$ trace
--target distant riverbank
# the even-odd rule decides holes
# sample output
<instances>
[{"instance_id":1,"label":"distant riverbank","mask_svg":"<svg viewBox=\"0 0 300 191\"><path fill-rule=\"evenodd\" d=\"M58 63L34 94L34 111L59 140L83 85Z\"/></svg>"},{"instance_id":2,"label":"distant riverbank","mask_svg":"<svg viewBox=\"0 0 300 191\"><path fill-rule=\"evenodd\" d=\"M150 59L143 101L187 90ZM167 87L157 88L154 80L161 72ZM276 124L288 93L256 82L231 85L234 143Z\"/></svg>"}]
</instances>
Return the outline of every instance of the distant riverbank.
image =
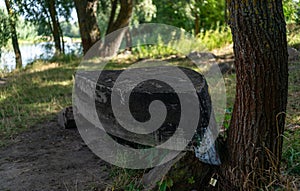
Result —
<instances>
[{"instance_id":1,"label":"distant riverbank","mask_svg":"<svg viewBox=\"0 0 300 191\"><path fill-rule=\"evenodd\" d=\"M21 43L20 44L20 49L22 57L23 65L23 67L32 62L36 59L49 59L53 56L55 51L54 44L53 42L49 42L29 43L23 42ZM10 49L2 49L1 51L0 66L0 70L11 71L16 68L15 67L15 57L14 52L13 50L9 48ZM81 43L76 41L76 42L72 41L74 42L68 40L65 44L65 54L73 54L78 55L82 54L82 52Z\"/></svg>"}]
</instances>

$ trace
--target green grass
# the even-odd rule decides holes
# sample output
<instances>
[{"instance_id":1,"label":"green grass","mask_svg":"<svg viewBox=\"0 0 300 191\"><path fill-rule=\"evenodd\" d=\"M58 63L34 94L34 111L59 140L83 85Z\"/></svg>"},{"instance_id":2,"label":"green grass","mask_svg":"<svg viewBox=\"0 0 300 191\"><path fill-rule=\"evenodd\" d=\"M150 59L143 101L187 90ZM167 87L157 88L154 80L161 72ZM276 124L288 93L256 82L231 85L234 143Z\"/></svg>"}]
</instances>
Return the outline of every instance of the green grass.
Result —
<instances>
[{"instance_id":1,"label":"green grass","mask_svg":"<svg viewBox=\"0 0 300 191\"><path fill-rule=\"evenodd\" d=\"M300 125L300 79L300 62L296 62L294 63L290 63L289 68L289 76L288 97L287 116L287 124L296 124Z\"/></svg>"},{"instance_id":2,"label":"green grass","mask_svg":"<svg viewBox=\"0 0 300 191\"><path fill-rule=\"evenodd\" d=\"M205 33L199 33L196 38L191 37L187 37L183 36L176 40L172 41L171 40L168 44L164 44L160 36L158 36L155 44L149 45L143 45L132 48L133 57L140 59L144 59L148 58L155 59L165 59L171 55L180 54L187 54L192 51L212 51L210 50L221 48L232 43L231 31L228 26L219 26L214 29L207 30Z\"/></svg>"},{"instance_id":3,"label":"green grass","mask_svg":"<svg viewBox=\"0 0 300 191\"><path fill-rule=\"evenodd\" d=\"M139 191L143 190L142 188L142 184L141 179L143 175L145 172L145 170L138 170L126 169L114 166L111 170L110 173L111 178L114 180L112 184L107 187L108 190L115 190L134 191Z\"/></svg>"},{"instance_id":4,"label":"green grass","mask_svg":"<svg viewBox=\"0 0 300 191\"><path fill-rule=\"evenodd\" d=\"M289 45L299 50L300 48L300 29L299 25L291 24L287 26L287 40Z\"/></svg>"},{"instance_id":5,"label":"green grass","mask_svg":"<svg viewBox=\"0 0 300 191\"><path fill-rule=\"evenodd\" d=\"M287 108L286 129L284 138L283 157L283 162L285 169L286 173L293 175L297 175L300 176L300 85L299 87L300 81L300 62L295 63L290 63L289 67L290 67L289 71L288 103Z\"/></svg>"},{"instance_id":6,"label":"green grass","mask_svg":"<svg viewBox=\"0 0 300 191\"><path fill-rule=\"evenodd\" d=\"M291 132L289 131L285 132L284 145L283 155L282 156L283 166L285 169L285 173L292 175L300 175L300 144L299 139L300 135L300 131L298 130L299 131Z\"/></svg>"},{"instance_id":7,"label":"green grass","mask_svg":"<svg viewBox=\"0 0 300 191\"><path fill-rule=\"evenodd\" d=\"M200 33L197 38L198 43L203 46L207 48L209 50L211 50L224 47L225 46L232 43L232 39L231 32L230 28L227 26L220 26L215 29L213 29L209 30L204 33Z\"/></svg>"},{"instance_id":8,"label":"green grass","mask_svg":"<svg viewBox=\"0 0 300 191\"><path fill-rule=\"evenodd\" d=\"M61 60L49 62L45 61L37 61L32 65L28 66L26 69L7 74L1 74L1 76L6 78L7 81L5 85L0 85L0 136L2 140L7 140L16 134L29 128L35 124L51 118L59 111L67 105L71 105L72 97L73 75L76 68L80 60L75 58L71 61L68 57L68 62ZM2 141L2 144L6 141Z\"/></svg>"}]
</instances>

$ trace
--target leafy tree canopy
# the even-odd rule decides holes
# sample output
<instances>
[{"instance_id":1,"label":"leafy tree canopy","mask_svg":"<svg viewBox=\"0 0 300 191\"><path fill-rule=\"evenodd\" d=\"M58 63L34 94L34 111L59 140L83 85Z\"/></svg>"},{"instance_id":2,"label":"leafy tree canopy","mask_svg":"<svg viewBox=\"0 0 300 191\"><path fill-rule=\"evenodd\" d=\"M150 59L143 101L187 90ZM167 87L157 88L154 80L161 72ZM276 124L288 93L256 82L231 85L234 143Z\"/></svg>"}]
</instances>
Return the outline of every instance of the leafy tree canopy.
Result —
<instances>
[{"instance_id":1,"label":"leafy tree canopy","mask_svg":"<svg viewBox=\"0 0 300 191\"><path fill-rule=\"evenodd\" d=\"M200 17L199 18L199 23L201 27L204 31L216 26L225 22L225 0L180 0L176 2L169 0L153 0L154 4L157 9L156 17L151 22L156 22L168 24L183 28L188 31L193 31L195 27L196 16ZM172 15L172 17L169 16Z\"/></svg>"},{"instance_id":2,"label":"leafy tree canopy","mask_svg":"<svg viewBox=\"0 0 300 191\"><path fill-rule=\"evenodd\" d=\"M300 11L300 3L299 1L291 0L283 0L283 9L285 17L285 19L288 24L291 23L299 23Z\"/></svg>"},{"instance_id":3,"label":"leafy tree canopy","mask_svg":"<svg viewBox=\"0 0 300 191\"><path fill-rule=\"evenodd\" d=\"M9 19L8 17L3 10L0 9L0 48L6 46L8 41L10 37ZM0 57L1 55L1 50L0 52Z\"/></svg>"},{"instance_id":4,"label":"leafy tree canopy","mask_svg":"<svg viewBox=\"0 0 300 191\"><path fill-rule=\"evenodd\" d=\"M47 10L49 6L49 1L45 0L14 0L17 6L15 8L19 13L20 14L24 16L25 20L35 23L38 27L38 34L41 35L50 35L51 33L50 22L51 24L50 18L49 11ZM70 17L72 9L74 8L73 0L55 0L56 10L59 18L63 18L66 21L68 21Z\"/></svg>"}]
</instances>

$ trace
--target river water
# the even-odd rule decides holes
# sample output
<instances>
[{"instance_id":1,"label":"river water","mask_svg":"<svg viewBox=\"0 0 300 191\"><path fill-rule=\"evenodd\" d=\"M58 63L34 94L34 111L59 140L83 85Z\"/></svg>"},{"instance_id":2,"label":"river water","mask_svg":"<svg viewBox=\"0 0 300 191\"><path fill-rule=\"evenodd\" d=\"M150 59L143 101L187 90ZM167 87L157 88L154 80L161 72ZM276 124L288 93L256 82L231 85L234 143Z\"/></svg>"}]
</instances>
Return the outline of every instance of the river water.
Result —
<instances>
[{"instance_id":1,"label":"river water","mask_svg":"<svg viewBox=\"0 0 300 191\"><path fill-rule=\"evenodd\" d=\"M20 45L20 51L21 51L23 67L24 67L29 63L33 62L36 59L47 59L52 58L55 52L54 43L50 42L42 42L44 43L32 44L24 44ZM0 70L12 71L15 67L15 58L14 51L12 50L3 50L2 48L1 52L0 65ZM65 53L68 54L73 54L78 55L82 54L82 52L81 43L74 43L68 42L70 43L65 43Z\"/></svg>"}]
</instances>

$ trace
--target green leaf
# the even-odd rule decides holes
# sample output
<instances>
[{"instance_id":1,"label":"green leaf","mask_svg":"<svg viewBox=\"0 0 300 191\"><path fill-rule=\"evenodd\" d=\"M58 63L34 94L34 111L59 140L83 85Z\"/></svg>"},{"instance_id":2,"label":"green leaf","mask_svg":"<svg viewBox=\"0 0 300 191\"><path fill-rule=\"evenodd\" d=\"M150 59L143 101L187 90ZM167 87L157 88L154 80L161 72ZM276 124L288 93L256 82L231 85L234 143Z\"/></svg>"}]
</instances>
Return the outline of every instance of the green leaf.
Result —
<instances>
[{"instance_id":1,"label":"green leaf","mask_svg":"<svg viewBox=\"0 0 300 191\"><path fill-rule=\"evenodd\" d=\"M159 187L159 191L166 191L167 187L167 185L166 181L163 181Z\"/></svg>"},{"instance_id":2,"label":"green leaf","mask_svg":"<svg viewBox=\"0 0 300 191\"><path fill-rule=\"evenodd\" d=\"M170 178L169 177L166 181L167 187L169 187L169 188L173 186L173 180Z\"/></svg>"}]
</instances>

